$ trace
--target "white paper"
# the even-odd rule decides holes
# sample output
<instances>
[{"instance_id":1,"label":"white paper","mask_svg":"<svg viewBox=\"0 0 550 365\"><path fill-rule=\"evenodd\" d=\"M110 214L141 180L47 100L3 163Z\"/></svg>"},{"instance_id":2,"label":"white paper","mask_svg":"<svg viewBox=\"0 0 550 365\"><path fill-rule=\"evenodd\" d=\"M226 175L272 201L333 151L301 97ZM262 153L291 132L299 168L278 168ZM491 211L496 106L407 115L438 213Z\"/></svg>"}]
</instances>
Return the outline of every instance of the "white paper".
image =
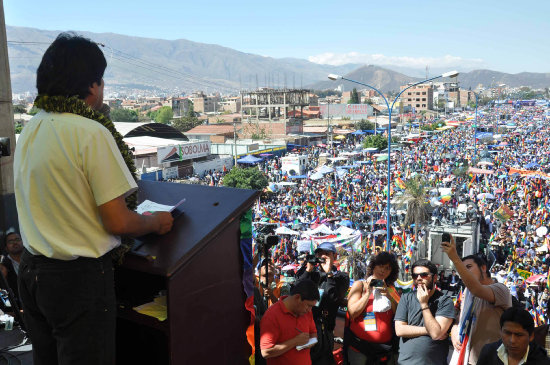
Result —
<instances>
[{"instance_id":1,"label":"white paper","mask_svg":"<svg viewBox=\"0 0 550 365\"><path fill-rule=\"evenodd\" d=\"M143 214L146 212L155 212L160 211L171 212L177 207L183 203L186 199L184 198L179 202L175 205L171 206L169 205L165 205L161 204L148 200L143 201L136 209L137 214Z\"/></svg>"},{"instance_id":2,"label":"white paper","mask_svg":"<svg viewBox=\"0 0 550 365\"><path fill-rule=\"evenodd\" d=\"M316 337L313 337L309 339L308 343L305 344L300 346L298 346L295 348L299 351L303 349L311 347L315 345L318 341Z\"/></svg>"}]
</instances>

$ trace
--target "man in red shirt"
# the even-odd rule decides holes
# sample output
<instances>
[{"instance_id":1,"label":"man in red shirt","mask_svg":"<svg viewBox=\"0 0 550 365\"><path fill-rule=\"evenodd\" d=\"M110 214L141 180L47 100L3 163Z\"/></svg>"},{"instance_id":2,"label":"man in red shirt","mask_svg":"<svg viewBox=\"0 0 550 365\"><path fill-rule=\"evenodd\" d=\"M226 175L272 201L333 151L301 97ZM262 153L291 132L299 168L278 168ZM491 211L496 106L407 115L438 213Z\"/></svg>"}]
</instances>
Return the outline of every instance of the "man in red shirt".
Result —
<instances>
[{"instance_id":1,"label":"man in red shirt","mask_svg":"<svg viewBox=\"0 0 550 365\"><path fill-rule=\"evenodd\" d=\"M316 284L310 280L302 280L290 289L290 296L284 296L267 310L261 321L260 328L260 342L261 354L267 361L267 365L276 365L280 364L289 365L311 365L310 352L309 347L298 351L295 347L307 344L310 338L317 338L316 329L311 310L316 304L319 299L319 292Z\"/></svg>"}]
</instances>

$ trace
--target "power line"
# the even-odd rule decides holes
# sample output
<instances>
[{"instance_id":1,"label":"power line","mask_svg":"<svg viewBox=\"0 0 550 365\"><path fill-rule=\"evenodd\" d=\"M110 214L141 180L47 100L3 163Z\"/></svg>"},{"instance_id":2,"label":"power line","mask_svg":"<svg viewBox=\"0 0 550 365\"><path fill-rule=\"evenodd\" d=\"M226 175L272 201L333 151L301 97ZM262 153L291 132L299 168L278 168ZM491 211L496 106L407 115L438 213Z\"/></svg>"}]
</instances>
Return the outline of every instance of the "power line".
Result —
<instances>
[{"instance_id":1,"label":"power line","mask_svg":"<svg viewBox=\"0 0 550 365\"><path fill-rule=\"evenodd\" d=\"M193 85L199 86L216 88L228 91L238 91L236 88L228 86L173 69L141 59L102 43L96 42L98 45L111 50L111 58L130 65L141 68L146 70L163 76L188 82ZM6 41L10 44L31 45L50 45L50 42L17 41ZM39 56L34 57L12 57L15 58L38 58ZM141 73L145 76L151 77L152 76Z\"/></svg>"}]
</instances>

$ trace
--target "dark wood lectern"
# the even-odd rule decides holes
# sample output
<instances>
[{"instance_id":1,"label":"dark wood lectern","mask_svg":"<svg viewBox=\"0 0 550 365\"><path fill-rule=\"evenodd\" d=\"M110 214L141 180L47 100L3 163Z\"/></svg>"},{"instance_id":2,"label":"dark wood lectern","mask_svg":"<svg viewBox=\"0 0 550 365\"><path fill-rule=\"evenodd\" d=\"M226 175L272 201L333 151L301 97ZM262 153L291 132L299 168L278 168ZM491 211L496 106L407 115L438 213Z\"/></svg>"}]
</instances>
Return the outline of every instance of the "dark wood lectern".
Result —
<instances>
[{"instance_id":1,"label":"dark wood lectern","mask_svg":"<svg viewBox=\"0 0 550 365\"><path fill-rule=\"evenodd\" d=\"M245 308L245 296L242 285L243 273L243 262L240 246L240 216L252 206L259 193L252 190L212 187L160 182L140 181L138 198L140 202L146 199L163 204L172 205L184 198L188 199L179 207L184 212L175 219L172 231L163 236L149 235L141 238L139 253L157 257L153 260L129 254L125 256L123 265L115 270L117 297L119 305L117 328L117 364L169 364L173 365L192 364L248 364L250 349L246 339L245 332L249 324L249 316ZM131 308L154 300L160 292L167 293L168 320L162 321L137 313Z\"/></svg>"}]
</instances>

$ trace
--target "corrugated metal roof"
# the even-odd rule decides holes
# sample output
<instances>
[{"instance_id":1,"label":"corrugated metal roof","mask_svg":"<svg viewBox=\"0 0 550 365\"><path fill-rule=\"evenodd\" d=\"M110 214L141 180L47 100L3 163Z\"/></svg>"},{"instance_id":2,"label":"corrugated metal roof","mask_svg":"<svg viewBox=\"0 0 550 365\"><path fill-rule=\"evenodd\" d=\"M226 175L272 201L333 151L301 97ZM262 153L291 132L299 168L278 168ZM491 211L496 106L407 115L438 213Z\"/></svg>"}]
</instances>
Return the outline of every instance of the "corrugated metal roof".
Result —
<instances>
[{"instance_id":1,"label":"corrugated metal roof","mask_svg":"<svg viewBox=\"0 0 550 365\"><path fill-rule=\"evenodd\" d=\"M184 133L186 135L200 135L198 134L207 135L213 135L231 133L234 131L233 125L200 125Z\"/></svg>"},{"instance_id":2,"label":"corrugated metal roof","mask_svg":"<svg viewBox=\"0 0 550 365\"><path fill-rule=\"evenodd\" d=\"M139 123L129 123L115 122L113 123L116 129L123 137L134 129L141 126L149 124L154 124L153 122Z\"/></svg>"}]
</instances>

